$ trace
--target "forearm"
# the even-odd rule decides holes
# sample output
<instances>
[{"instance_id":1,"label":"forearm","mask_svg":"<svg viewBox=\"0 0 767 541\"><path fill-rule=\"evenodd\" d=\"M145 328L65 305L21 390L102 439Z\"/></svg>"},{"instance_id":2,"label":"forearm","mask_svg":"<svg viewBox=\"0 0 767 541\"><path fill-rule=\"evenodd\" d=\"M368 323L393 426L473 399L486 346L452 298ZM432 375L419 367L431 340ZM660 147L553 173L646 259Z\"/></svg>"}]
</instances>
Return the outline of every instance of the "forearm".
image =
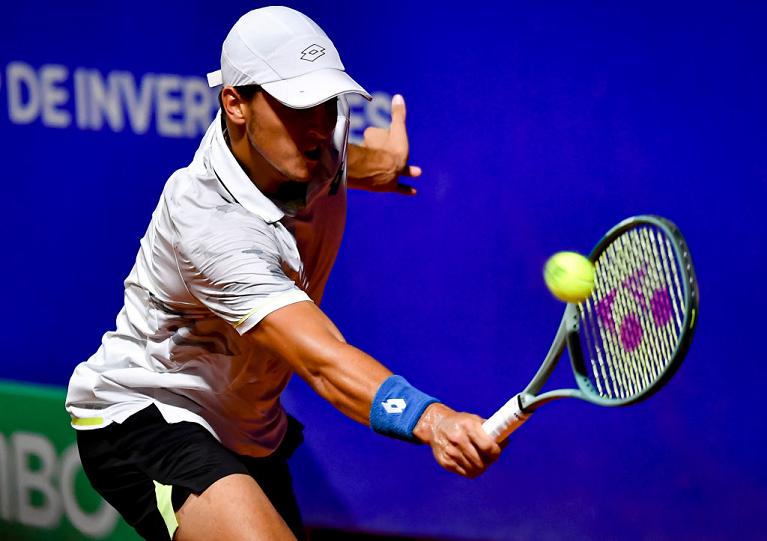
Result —
<instances>
[{"instance_id":1,"label":"forearm","mask_svg":"<svg viewBox=\"0 0 767 541\"><path fill-rule=\"evenodd\" d=\"M392 377L392 373L380 363L360 350L346 343L339 331L320 309L310 302L299 302L283 307L267 316L248 334L255 346L288 364L320 395L349 417L367 425L371 423L377 432L401 439L421 441L429 444L438 462L447 469L470 477L478 475L500 454L500 447L482 431L482 420L474 415L456 412L413 387L401 377Z\"/></svg>"},{"instance_id":2,"label":"forearm","mask_svg":"<svg viewBox=\"0 0 767 541\"><path fill-rule=\"evenodd\" d=\"M355 420L367 425L373 398L382 382L390 376L391 372L375 359L358 349L346 343L341 334L329 319L312 302L302 302L287 306L269 315L250 333L250 337L260 349L267 351L287 364L319 394L343 413Z\"/></svg>"},{"instance_id":3,"label":"forearm","mask_svg":"<svg viewBox=\"0 0 767 541\"><path fill-rule=\"evenodd\" d=\"M314 369L302 374L303 379L319 394L345 415L363 424L368 425L371 406L374 397L382 382L392 375L390 371L369 355L350 345L339 342L337 347L330 352L332 359L314 361Z\"/></svg>"}]
</instances>

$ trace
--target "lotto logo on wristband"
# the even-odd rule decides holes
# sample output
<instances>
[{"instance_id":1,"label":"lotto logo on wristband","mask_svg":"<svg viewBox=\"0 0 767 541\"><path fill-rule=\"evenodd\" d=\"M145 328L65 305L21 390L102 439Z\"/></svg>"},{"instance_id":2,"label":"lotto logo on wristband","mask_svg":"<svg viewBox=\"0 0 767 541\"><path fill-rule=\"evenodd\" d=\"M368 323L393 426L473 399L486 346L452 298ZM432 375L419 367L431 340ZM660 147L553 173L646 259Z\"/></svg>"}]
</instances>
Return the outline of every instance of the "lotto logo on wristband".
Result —
<instances>
[{"instance_id":1,"label":"lotto logo on wristband","mask_svg":"<svg viewBox=\"0 0 767 541\"><path fill-rule=\"evenodd\" d=\"M405 400L401 398L391 398L381 403L383 406L386 412L390 414L399 414L403 412L406 408L407 404Z\"/></svg>"},{"instance_id":2,"label":"lotto logo on wristband","mask_svg":"<svg viewBox=\"0 0 767 541\"><path fill-rule=\"evenodd\" d=\"M418 441L413 434L413 430L424 411L428 405L439 401L411 386L402 376L392 375L381 384L371 404L370 417L370 426L374 431L391 437L414 442ZM378 408L377 404L383 406Z\"/></svg>"}]
</instances>

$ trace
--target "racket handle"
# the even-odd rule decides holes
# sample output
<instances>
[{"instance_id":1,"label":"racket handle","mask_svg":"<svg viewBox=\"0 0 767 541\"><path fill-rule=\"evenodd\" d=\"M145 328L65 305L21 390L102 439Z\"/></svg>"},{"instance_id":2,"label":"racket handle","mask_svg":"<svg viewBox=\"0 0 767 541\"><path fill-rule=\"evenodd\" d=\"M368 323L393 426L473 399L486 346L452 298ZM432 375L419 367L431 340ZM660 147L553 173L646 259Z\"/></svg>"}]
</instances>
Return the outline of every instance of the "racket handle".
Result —
<instances>
[{"instance_id":1,"label":"racket handle","mask_svg":"<svg viewBox=\"0 0 767 541\"><path fill-rule=\"evenodd\" d=\"M521 406L520 399L521 393L511 399L494 414L483 423L482 427L485 432L499 443L505 439L528 419L531 413L525 413Z\"/></svg>"}]
</instances>

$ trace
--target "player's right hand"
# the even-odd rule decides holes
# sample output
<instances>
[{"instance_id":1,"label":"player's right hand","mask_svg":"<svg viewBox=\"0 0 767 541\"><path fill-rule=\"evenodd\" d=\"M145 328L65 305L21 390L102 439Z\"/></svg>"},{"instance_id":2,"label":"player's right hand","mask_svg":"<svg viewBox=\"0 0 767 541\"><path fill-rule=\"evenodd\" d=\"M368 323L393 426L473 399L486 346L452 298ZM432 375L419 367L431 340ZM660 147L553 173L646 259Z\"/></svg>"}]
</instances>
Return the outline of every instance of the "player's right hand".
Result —
<instances>
[{"instance_id":1,"label":"player's right hand","mask_svg":"<svg viewBox=\"0 0 767 541\"><path fill-rule=\"evenodd\" d=\"M430 445L435 458L440 465L449 471L471 478L479 476L500 456L501 448L482 428L483 419L476 415L455 411L441 403L436 403L429 406L419 420L413 432L421 441Z\"/></svg>"}]
</instances>

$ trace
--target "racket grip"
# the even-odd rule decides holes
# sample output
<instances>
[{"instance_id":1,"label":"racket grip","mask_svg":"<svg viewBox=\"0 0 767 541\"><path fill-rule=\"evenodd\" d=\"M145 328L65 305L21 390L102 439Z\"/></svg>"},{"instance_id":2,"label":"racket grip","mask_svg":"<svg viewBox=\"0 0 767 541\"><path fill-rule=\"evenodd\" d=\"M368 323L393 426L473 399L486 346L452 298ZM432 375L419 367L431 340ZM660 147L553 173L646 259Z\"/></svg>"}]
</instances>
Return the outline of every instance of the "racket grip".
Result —
<instances>
[{"instance_id":1,"label":"racket grip","mask_svg":"<svg viewBox=\"0 0 767 541\"><path fill-rule=\"evenodd\" d=\"M482 427L485 432L499 443L505 439L528 419L531 413L525 413L522 409L520 401L521 393L512 398L494 414L483 423Z\"/></svg>"}]
</instances>

